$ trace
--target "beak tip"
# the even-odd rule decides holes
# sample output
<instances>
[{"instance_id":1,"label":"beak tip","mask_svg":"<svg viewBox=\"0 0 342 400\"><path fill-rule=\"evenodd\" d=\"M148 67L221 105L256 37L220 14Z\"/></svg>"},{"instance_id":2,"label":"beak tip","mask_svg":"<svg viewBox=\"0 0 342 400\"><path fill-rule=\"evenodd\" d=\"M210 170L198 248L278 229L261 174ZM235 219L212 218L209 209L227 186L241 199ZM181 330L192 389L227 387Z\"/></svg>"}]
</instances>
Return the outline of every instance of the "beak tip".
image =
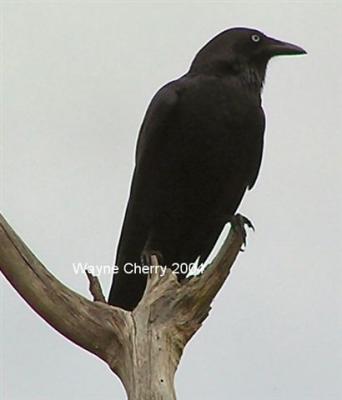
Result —
<instances>
[{"instance_id":1,"label":"beak tip","mask_svg":"<svg viewBox=\"0 0 342 400\"><path fill-rule=\"evenodd\" d=\"M272 39L270 40L270 44L271 52L272 52L274 56L281 55L302 55L307 54L307 51L302 48L301 47L291 43L285 42L280 41L276 39Z\"/></svg>"},{"instance_id":2,"label":"beak tip","mask_svg":"<svg viewBox=\"0 0 342 400\"><path fill-rule=\"evenodd\" d=\"M298 53L296 54L300 55L304 55L308 54L306 50L298 46Z\"/></svg>"}]
</instances>

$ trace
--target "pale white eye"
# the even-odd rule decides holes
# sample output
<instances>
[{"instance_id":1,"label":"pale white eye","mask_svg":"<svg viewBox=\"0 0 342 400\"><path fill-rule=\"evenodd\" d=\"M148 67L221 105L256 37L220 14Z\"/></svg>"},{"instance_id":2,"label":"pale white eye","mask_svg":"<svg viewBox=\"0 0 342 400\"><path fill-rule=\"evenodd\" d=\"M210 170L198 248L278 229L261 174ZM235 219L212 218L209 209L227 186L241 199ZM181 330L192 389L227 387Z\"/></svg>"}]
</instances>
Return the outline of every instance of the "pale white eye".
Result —
<instances>
[{"instance_id":1,"label":"pale white eye","mask_svg":"<svg viewBox=\"0 0 342 400\"><path fill-rule=\"evenodd\" d=\"M259 42L261 39L259 35L255 34L251 35L251 40L254 42Z\"/></svg>"}]
</instances>

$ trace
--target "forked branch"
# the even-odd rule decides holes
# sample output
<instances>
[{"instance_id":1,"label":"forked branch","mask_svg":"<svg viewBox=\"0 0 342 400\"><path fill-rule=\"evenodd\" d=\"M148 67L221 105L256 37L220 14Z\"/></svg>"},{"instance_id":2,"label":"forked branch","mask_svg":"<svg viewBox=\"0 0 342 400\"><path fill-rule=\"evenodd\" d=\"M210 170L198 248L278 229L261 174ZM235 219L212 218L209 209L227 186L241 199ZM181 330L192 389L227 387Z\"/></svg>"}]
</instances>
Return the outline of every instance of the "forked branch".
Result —
<instances>
[{"instance_id":1,"label":"forked branch","mask_svg":"<svg viewBox=\"0 0 342 400\"><path fill-rule=\"evenodd\" d=\"M175 399L174 377L183 349L193 334L197 331L208 314L211 303L226 279L243 243L242 235L232 229L221 249L211 265L199 276L179 282L173 272L168 270L164 276L155 272L149 276L144 296L134 311L130 312L108 305L105 301L98 279L87 273L94 302L76 293L64 285L44 267L12 229L0 214L0 266L1 270L10 283L31 307L45 320L63 335L78 345L103 359L120 378L126 389L129 400Z\"/></svg>"}]
</instances>

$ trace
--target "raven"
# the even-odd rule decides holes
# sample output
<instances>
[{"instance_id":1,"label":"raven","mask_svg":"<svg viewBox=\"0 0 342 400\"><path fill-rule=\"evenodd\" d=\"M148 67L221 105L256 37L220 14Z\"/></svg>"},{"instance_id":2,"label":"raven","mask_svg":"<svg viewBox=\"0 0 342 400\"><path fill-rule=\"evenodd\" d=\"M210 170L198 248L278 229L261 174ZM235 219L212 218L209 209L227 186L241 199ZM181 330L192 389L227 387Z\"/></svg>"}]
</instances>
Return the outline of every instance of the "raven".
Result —
<instances>
[{"instance_id":1,"label":"raven","mask_svg":"<svg viewBox=\"0 0 342 400\"><path fill-rule=\"evenodd\" d=\"M146 274L130 272L126 266L141 265L142 255L150 250L161 255L163 264L171 268L183 263L188 265L196 261L203 262L207 258L226 223L232 219L246 190L252 188L257 178L262 158L265 118L261 103L261 94L268 61L274 56L302 54L307 53L298 46L271 38L257 30L244 28L232 28L222 32L207 43L196 55L188 72L183 76L167 84L159 90L152 100L141 127L137 143L135 169L132 180L130 194L116 257L118 272L114 277L108 303L132 311L142 297L146 284ZM180 279L186 275L179 274Z\"/></svg>"}]
</instances>

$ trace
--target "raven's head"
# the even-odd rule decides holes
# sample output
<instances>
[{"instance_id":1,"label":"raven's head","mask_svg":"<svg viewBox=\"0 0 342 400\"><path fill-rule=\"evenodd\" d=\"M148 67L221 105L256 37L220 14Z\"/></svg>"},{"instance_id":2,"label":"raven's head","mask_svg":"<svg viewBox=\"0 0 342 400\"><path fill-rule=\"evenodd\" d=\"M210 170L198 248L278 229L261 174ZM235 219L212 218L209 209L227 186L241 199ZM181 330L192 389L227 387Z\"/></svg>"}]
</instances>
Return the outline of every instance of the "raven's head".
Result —
<instances>
[{"instance_id":1,"label":"raven's head","mask_svg":"<svg viewBox=\"0 0 342 400\"><path fill-rule=\"evenodd\" d=\"M298 46L290 43L271 38L259 31L254 29L242 28L234 28L223 31L207 43L197 54L191 66L190 72L194 72L225 75L230 73L239 74L249 77L253 80L258 79L261 87L264 78L268 61L274 56L306 54L305 50Z\"/></svg>"}]
</instances>

